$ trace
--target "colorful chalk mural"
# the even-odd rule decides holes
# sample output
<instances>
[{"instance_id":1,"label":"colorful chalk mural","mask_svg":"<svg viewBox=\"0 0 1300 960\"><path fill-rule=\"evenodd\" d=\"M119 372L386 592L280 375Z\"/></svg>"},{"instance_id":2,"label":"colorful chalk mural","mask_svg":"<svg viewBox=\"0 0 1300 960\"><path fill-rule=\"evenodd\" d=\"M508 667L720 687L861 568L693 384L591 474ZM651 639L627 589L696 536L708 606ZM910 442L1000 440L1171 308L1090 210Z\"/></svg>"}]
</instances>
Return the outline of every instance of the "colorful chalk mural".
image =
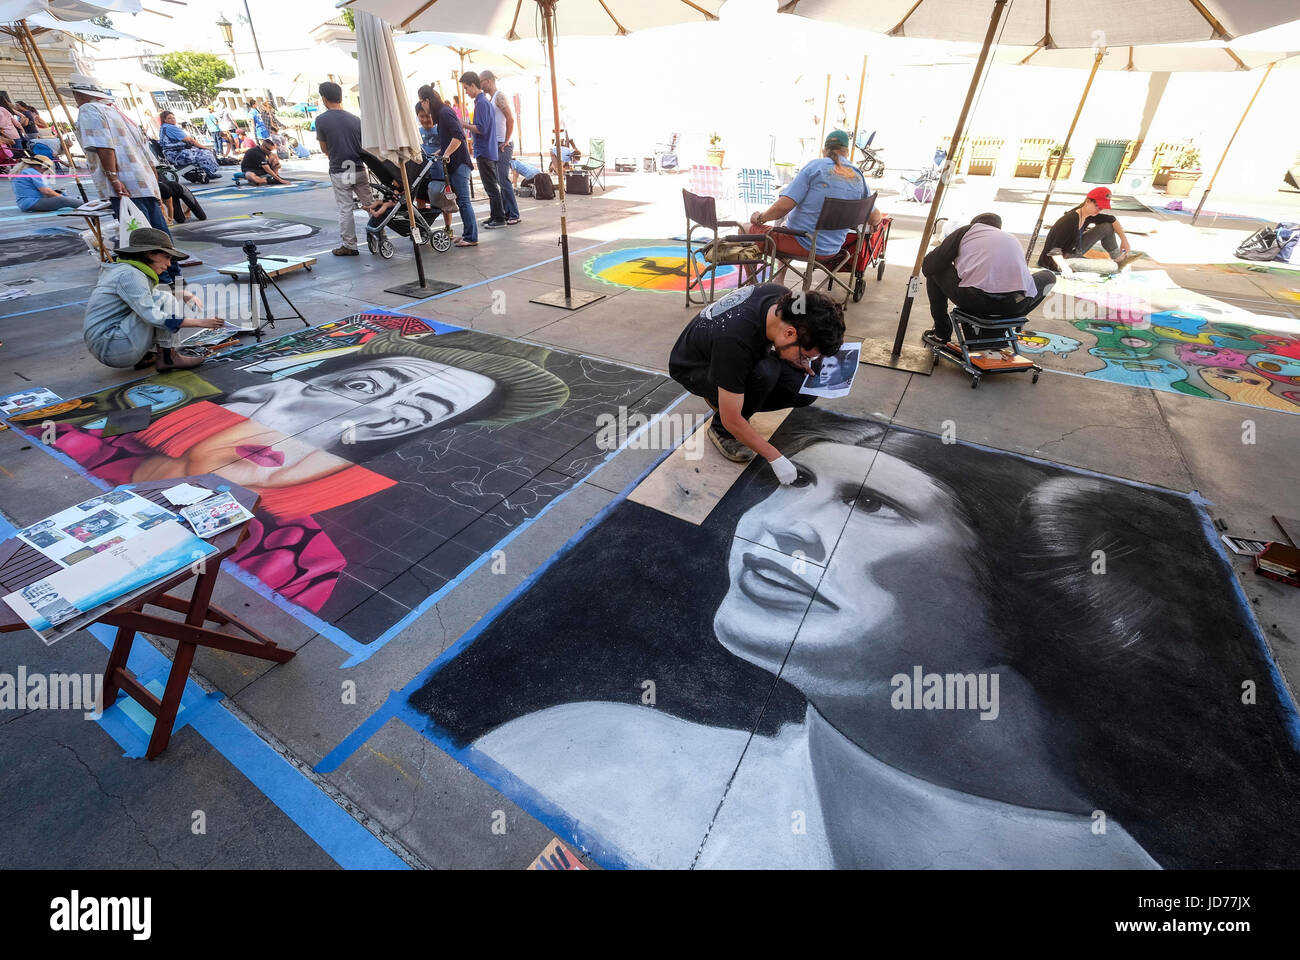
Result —
<instances>
[{"instance_id":1,"label":"colorful chalk mural","mask_svg":"<svg viewBox=\"0 0 1300 960\"><path fill-rule=\"evenodd\" d=\"M258 491L262 500L235 562L285 601L335 627L330 637L352 651L392 635L430 597L577 483L609 454L595 442L599 417L625 407L653 415L681 392L665 377L423 319L377 310L224 353L197 369L161 374L28 413L14 422L38 437L51 421L56 428L52 446L91 475L111 485L213 472ZM105 437L106 418L116 411L147 405L153 421L137 432Z\"/></svg>"},{"instance_id":2,"label":"colorful chalk mural","mask_svg":"<svg viewBox=\"0 0 1300 960\"><path fill-rule=\"evenodd\" d=\"M589 278L611 285L645 290L685 292L687 283L687 268L685 243L673 245L663 244L629 247L594 255L585 262L584 271ZM723 266L717 270L717 289L731 289L736 287L739 271L736 266ZM697 262L703 267L707 267L706 260L697 254Z\"/></svg>"},{"instance_id":3,"label":"colorful chalk mural","mask_svg":"<svg viewBox=\"0 0 1300 960\"><path fill-rule=\"evenodd\" d=\"M1283 318L1265 318L1198 293L1176 287L1163 271L1148 271L1103 284L1060 281L1054 298L1063 293L1074 299L1074 317L1065 320L1076 332L1090 336L1081 340L1039 327L1022 335L1022 352L1054 354L1071 361L1063 365L1089 378L1300 414L1300 321ZM1064 300L1046 302L1044 312L1050 318ZM1102 366L1083 370L1079 362L1089 356ZM1275 321L1275 330L1260 325L1263 320Z\"/></svg>"},{"instance_id":4,"label":"colorful chalk mural","mask_svg":"<svg viewBox=\"0 0 1300 960\"><path fill-rule=\"evenodd\" d=\"M331 769L389 717L399 716L603 864L672 867L1240 868L1300 866L1298 719L1200 505L1191 497L804 407L792 411L773 439L800 471L796 483L780 487L765 464L754 462L701 525L625 500L498 613L407 685L396 708L379 711L329 758ZM1241 678L1252 678L1250 706L1243 706Z\"/></svg>"}]
</instances>

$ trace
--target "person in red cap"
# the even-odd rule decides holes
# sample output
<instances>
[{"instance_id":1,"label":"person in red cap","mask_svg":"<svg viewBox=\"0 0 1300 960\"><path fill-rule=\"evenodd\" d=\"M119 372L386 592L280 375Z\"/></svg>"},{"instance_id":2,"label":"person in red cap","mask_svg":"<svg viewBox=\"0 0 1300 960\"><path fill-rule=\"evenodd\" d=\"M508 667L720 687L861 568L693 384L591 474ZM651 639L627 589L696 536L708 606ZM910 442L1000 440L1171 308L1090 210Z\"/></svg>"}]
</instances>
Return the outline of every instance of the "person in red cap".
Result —
<instances>
[{"instance_id":1,"label":"person in red cap","mask_svg":"<svg viewBox=\"0 0 1300 960\"><path fill-rule=\"evenodd\" d=\"M1122 227L1115 216L1108 212L1112 206L1110 189L1103 186L1092 189L1081 204L1063 214L1049 231L1038 265L1067 276L1076 270L1093 273L1114 273L1142 255L1132 252ZM1086 253L1099 242L1109 255L1107 261L1085 257Z\"/></svg>"}]
</instances>

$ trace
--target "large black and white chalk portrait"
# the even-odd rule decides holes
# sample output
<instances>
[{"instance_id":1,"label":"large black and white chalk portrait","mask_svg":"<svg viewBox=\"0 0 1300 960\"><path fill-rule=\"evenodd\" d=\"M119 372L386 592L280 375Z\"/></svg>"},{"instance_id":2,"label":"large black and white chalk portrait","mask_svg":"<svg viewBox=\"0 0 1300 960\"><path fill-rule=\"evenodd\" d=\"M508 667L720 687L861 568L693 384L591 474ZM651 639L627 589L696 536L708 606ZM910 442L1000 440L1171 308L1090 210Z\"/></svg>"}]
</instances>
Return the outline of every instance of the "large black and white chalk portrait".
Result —
<instances>
[{"instance_id":1,"label":"large black and white chalk portrait","mask_svg":"<svg viewBox=\"0 0 1300 960\"><path fill-rule=\"evenodd\" d=\"M1127 868L1300 866L1299 771L1294 707L1280 690L1224 560L1207 539L1202 510L1186 497L805 408L793 411L773 440L799 467L797 483L781 488L760 465L751 467L700 527L625 501L410 698L431 720L430 732L544 818L559 819L599 861L671 867L885 867ZM931 675L973 678L965 706L919 681Z\"/></svg>"}]
</instances>

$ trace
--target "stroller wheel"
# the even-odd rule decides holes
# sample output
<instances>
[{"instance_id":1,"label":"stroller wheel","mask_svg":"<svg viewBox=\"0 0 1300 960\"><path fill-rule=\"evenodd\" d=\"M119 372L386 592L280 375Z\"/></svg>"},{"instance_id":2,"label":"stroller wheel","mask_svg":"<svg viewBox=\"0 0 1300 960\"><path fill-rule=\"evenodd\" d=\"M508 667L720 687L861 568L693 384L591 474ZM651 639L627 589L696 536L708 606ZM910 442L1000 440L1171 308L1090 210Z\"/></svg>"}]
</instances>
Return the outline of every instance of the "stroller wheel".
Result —
<instances>
[{"instance_id":1,"label":"stroller wheel","mask_svg":"<svg viewBox=\"0 0 1300 960\"><path fill-rule=\"evenodd\" d=\"M856 279L853 290L852 297L854 302L859 302L862 298L865 291L865 279L860 274Z\"/></svg>"},{"instance_id":2,"label":"stroller wheel","mask_svg":"<svg viewBox=\"0 0 1300 960\"><path fill-rule=\"evenodd\" d=\"M882 258L878 263L877 270L877 278L878 282L882 280L885 269L885 262Z\"/></svg>"},{"instance_id":3,"label":"stroller wheel","mask_svg":"<svg viewBox=\"0 0 1300 960\"><path fill-rule=\"evenodd\" d=\"M369 251L372 255L378 253L378 242L373 234L368 234L366 239L367 241L367 246Z\"/></svg>"},{"instance_id":4,"label":"stroller wheel","mask_svg":"<svg viewBox=\"0 0 1300 960\"><path fill-rule=\"evenodd\" d=\"M434 250L440 253L444 253L451 249L453 241L451 235L445 230L439 229L432 232L430 238L430 244Z\"/></svg>"},{"instance_id":5,"label":"stroller wheel","mask_svg":"<svg viewBox=\"0 0 1300 960\"><path fill-rule=\"evenodd\" d=\"M386 238L379 243L379 254L385 259L391 259L394 255L395 249L391 241Z\"/></svg>"}]
</instances>

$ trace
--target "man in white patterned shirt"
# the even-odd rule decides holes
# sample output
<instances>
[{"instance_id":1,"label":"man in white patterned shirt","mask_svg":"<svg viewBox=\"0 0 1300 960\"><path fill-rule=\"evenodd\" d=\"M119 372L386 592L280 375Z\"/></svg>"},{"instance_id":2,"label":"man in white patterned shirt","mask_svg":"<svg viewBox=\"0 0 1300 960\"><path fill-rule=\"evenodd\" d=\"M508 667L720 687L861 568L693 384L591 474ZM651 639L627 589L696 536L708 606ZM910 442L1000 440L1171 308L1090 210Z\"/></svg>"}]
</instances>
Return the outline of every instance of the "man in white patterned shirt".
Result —
<instances>
[{"instance_id":1,"label":"man in white patterned shirt","mask_svg":"<svg viewBox=\"0 0 1300 960\"><path fill-rule=\"evenodd\" d=\"M162 209L154 157L140 131L112 101L112 94L91 77L73 73L68 87L60 92L73 96L78 107L76 134L92 169L93 180L101 197L109 198L115 216L119 211L121 198L126 197L148 218L149 225L170 235ZM181 273L174 263L159 280L164 283L174 283Z\"/></svg>"}]
</instances>

